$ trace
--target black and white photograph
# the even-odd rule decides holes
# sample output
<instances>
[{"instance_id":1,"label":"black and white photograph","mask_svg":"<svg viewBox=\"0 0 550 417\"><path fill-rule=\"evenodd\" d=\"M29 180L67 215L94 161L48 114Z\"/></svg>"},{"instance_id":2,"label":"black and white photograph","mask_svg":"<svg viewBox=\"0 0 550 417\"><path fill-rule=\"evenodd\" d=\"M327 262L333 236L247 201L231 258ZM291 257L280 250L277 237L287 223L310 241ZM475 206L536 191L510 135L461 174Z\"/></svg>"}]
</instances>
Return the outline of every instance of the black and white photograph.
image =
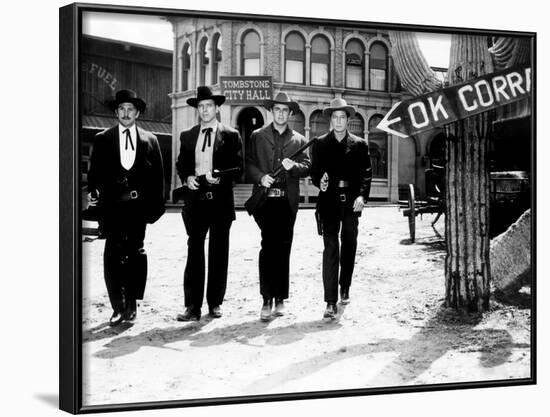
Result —
<instances>
[{"instance_id":1,"label":"black and white photograph","mask_svg":"<svg viewBox=\"0 0 550 417\"><path fill-rule=\"evenodd\" d=\"M531 385L536 383L536 240L537 67L536 34L521 27L444 27L436 20L419 24L376 23L361 13L345 19L255 13L227 10L174 9L90 4L60 7L60 110L75 109L61 114L60 184L60 409L73 413L409 393L422 391Z\"/></svg>"}]
</instances>

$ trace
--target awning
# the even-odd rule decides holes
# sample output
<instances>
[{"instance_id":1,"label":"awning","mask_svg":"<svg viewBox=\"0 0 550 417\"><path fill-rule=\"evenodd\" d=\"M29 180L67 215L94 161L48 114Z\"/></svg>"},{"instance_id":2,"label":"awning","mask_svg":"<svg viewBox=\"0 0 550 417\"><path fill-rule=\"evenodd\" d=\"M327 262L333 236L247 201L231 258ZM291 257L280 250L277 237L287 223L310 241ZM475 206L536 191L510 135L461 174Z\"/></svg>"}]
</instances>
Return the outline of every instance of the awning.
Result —
<instances>
[{"instance_id":1,"label":"awning","mask_svg":"<svg viewBox=\"0 0 550 417\"><path fill-rule=\"evenodd\" d=\"M85 129L92 129L101 130L112 127L117 124L117 120L115 117L83 115L82 122L82 127ZM172 127L171 123L167 123L138 119L137 125L145 130L152 132L153 134L166 135L172 135Z\"/></svg>"}]
</instances>

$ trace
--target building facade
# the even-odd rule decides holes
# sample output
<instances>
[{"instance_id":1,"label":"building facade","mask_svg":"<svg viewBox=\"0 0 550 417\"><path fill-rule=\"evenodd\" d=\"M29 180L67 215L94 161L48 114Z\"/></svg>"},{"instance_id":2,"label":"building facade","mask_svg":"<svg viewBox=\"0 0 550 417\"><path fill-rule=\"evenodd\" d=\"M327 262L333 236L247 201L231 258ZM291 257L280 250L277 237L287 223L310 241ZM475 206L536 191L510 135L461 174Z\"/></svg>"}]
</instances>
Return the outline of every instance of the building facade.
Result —
<instances>
[{"instance_id":1,"label":"building facade","mask_svg":"<svg viewBox=\"0 0 550 417\"><path fill-rule=\"evenodd\" d=\"M106 102L114 97L117 90L124 89L134 90L147 104L146 110L139 116L138 125L144 129L152 132L157 136L164 160L166 197L168 198L171 186L172 170L171 166L172 152L171 102L169 95L172 90L172 51L120 41L83 35L81 47L81 69L80 67L82 120L81 143L81 162L83 186L86 182L89 162L96 134L119 123L114 113L106 106Z\"/></svg>"},{"instance_id":2,"label":"building facade","mask_svg":"<svg viewBox=\"0 0 550 417\"><path fill-rule=\"evenodd\" d=\"M404 189L408 183L415 183L422 196L425 169L429 164L430 147L438 132L412 138L402 139L379 130L375 127L395 103L408 97L401 87L392 61L392 49L387 32L374 29L308 24L289 24L278 22L263 22L190 18L173 18L174 46L172 85L173 167L179 150L179 132L199 122L196 110L186 104L186 100L194 96L197 85L210 85L217 93L221 93L220 76L271 76L273 85L273 94L283 90L300 104L301 112L291 117L291 126L309 139L326 133L330 127L321 110L334 98L341 97L358 109L357 114L350 122L351 132L368 140L373 168L373 180L371 198L394 202L400 198L400 188ZM259 102L244 104L228 104L220 107L219 121L239 130L245 144L253 130L271 122L271 115ZM317 191L306 178L301 185L301 201L305 204L316 200ZM250 193L250 186L244 177L236 189L237 205ZM174 169L171 177L173 188L180 185Z\"/></svg>"}]
</instances>

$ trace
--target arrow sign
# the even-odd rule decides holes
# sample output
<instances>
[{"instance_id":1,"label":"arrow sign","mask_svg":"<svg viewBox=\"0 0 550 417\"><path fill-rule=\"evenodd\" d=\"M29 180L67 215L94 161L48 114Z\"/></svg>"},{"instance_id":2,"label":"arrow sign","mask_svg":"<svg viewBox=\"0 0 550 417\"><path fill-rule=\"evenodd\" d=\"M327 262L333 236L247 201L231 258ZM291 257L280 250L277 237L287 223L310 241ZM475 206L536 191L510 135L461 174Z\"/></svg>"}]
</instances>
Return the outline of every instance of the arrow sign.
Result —
<instances>
[{"instance_id":1,"label":"arrow sign","mask_svg":"<svg viewBox=\"0 0 550 417\"><path fill-rule=\"evenodd\" d=\"M531 95L531 67L516 67L483 76L475 79L408 100L396 103L379 123L377 128L386 132L403 138L436 128L525 98Z\"/></svg>"}]
</instances>

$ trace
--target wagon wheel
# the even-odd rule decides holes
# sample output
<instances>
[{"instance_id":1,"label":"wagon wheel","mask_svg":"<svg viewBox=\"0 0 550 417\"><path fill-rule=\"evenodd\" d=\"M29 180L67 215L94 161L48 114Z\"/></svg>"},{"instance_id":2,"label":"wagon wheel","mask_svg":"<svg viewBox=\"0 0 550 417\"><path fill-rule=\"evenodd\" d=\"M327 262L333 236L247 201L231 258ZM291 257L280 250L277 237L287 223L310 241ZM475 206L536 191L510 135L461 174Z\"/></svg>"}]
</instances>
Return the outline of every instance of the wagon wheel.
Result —
<instances>
[{"instance_id":1,"label":"wagon wheel","mask_svg":"<svg viewBox=\"0 0 550 417\"><path fill-rule=\"evenodd\" d=\"M409 212L408 216L409 222L409 229L411 241L414 243L415 239L415 226L416 210L415 193L413 184L409 184L408 193L408 208Z\"/></svg>"}]
</instances>

